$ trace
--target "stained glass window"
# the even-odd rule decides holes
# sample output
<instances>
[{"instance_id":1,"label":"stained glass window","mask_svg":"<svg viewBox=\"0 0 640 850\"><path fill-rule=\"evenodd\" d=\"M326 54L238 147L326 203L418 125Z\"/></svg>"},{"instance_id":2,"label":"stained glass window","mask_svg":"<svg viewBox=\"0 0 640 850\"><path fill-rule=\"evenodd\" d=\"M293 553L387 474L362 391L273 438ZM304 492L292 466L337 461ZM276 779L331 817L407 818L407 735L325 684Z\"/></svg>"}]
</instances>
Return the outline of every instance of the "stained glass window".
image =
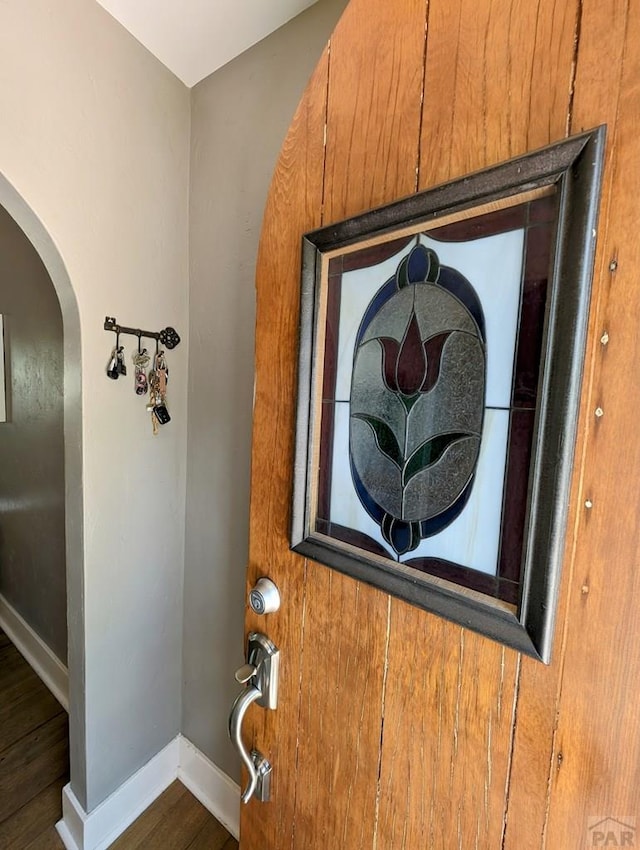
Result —
<instances>
[{"instance_id":1,"label":"stained glass window","mask_svg":"<svg viewBox=\"0 0 640 850\"><path fill-rule=\"evenodd\" d=\"M603 139L602 127L491 169L304 236L299 396L292 545L297 551L546 660L549 655L564 530L586 327Z\"/></svg>"}]
</instances>

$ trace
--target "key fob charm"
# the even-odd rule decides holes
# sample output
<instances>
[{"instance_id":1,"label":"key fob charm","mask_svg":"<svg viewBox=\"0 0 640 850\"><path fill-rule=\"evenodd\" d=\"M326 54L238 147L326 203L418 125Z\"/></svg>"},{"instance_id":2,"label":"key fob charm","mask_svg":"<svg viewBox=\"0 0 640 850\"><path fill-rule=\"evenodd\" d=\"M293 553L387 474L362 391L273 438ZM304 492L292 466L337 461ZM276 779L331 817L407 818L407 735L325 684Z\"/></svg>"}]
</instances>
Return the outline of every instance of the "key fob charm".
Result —
<instances>
[{"instance_id":1,"label":"key fob charm","mask_svg":"<svg viewBox=\"0 0 640 850\"><path fill-rule=\"evenodd\" d=\"M153 407L153 413L159 424L163 425L168 423L171 419L168 410L164 404L158 404Z\"/></svg>"}]
</instances>

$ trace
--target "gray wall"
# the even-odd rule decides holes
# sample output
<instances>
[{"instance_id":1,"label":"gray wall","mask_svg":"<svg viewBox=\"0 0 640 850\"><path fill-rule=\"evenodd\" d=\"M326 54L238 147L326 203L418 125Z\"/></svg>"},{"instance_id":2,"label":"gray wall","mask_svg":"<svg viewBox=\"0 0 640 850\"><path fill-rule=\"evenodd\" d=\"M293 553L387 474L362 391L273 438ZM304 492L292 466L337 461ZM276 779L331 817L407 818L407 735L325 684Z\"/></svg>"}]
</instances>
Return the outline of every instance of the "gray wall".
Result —
<instances>
[{"instance_id":1,"label":"gray wall","mask_svg":"<svg viewBox=\"0 0 640 850\"><path fill-rule=\"evenodd\" d=\"M10 403L9 421L0 426L0 592L62 661L67 655L63 387L63 331L61 310L53 284L39 256L23 232L5 210L0 206L0 310L5 322L7 397Z\"/></svg>"},{"instance_id":2,"label":"gray wall","mask_svg":"<svg viewBox=\"0 0 640 850\"><path fill-rule=\"evenodd\" d=\"M67 558L72 789L89 812L180 732L186 448L188 325L188 223L190 91L98 4L80 0L0 0L0 202L39 246L62 305L65 342L65 414L67 513ZM184 342L168 355L171 377L168 402L173 421L154 438L144 401L134 394L132 377L115 382L105 377L105 366L114 338L102 328L107 314L130 326L153 329L173 325ZM10 186L23 203L7 204ZM132 337L125 348L130 365Z\"/></svg>"},{"instance_id":3,"label":"gray wall","mask_svg":"<svg viewBox=\"0 0 640 850\"><path fill-rule=\"evenodd\" d=\"M321 0L317 4L192 89L190 229L191 262L186 545L184 594L183 689L183 734L232 777L239 775L238 760L227 739L226 724L231 703L237 691L232 672L242 663L245 572L248 549L248 508L253 380L255 262L265 200L276 159L304 87L347 0Z\"/></svg>"}]
</instances>

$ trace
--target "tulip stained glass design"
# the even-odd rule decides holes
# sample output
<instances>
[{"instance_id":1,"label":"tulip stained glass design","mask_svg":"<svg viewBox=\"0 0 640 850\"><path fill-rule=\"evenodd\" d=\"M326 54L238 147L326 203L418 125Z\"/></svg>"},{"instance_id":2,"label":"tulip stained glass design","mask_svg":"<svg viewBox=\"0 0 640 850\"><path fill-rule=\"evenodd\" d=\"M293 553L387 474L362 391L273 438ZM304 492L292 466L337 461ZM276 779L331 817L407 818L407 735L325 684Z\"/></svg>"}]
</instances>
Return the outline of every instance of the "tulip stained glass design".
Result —
<instances>
[{"instance_id":1,"label":"tulip stained glass design","mask_svg":"<svg viewBox=\"0 0 640 850\"><path fill-rule=\"evenodd\" d=\"M436 252L418 243L400 262L393 276L386 282L368 306L356 338L350 400L350 464L354 487L364 509L380 525L383 538L398 556L416 549L422 539L436 534L456 519L469 498L479 454L484 410L485 358L484 317L479 298L470 283L457 270L441 266Z\"/></svg>"}]
</instances>

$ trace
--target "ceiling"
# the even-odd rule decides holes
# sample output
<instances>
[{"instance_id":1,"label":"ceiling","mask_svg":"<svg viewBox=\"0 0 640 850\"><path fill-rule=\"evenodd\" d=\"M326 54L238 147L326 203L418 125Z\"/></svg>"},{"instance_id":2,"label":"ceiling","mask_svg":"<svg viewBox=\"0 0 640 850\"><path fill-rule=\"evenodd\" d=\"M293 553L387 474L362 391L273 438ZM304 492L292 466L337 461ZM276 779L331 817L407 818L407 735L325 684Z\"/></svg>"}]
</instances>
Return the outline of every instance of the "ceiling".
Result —
<instances>
[{"instance_id":1,"label":"ceiling","mask_svg":"<svg viewBox=\"0 0 640 850\"><path fill-rule=\"evenodd\" d=\"M96 0L139 41L188 86L192 86L265 37L305 9L314 4L317 0Z\"/></svg>"}]
</instances>

